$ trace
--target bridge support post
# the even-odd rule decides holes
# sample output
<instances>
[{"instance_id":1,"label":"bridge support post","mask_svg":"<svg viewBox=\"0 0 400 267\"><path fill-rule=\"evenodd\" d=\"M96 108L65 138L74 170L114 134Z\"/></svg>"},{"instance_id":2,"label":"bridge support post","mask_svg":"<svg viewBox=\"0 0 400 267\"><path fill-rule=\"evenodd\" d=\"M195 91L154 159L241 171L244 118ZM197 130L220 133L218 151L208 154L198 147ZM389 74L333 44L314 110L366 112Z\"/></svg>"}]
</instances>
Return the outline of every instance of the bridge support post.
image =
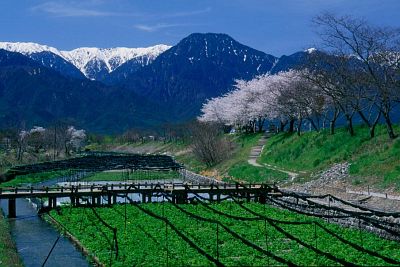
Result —
<instances>
[{"instance_id":1,"label":"bridge support post","mask_svg":"<svg viewBox=\"0 0 400 267\"><path fill-rule=\"evenodd\" d=\"M96 206L96 198L93 194L91 202L92 206Z\"/></svg>"},{"instance_id":2,"label":"bridge support post","mask_svg":"<svg viewBox=\"0 0 400 267\"><path fill-rule=\"evenodd\" d=\"M112 204L112 195L110 194L109 193L107 198L108 200L108 205L111 206Z\"/></svg>"},{"instance_id":3,"label":"bridge support post","mask_svg":"<svg viewBox=\"0 0 400 267\"><path fill-rule=\"evenodd\" d=\"M8 199L8 218L16 218L16 200L15 198L12 198Z\"/></svg>"},{"instance_id":4,"label":"bridge support post","mask_svg":"<svg viewBox=\"0 0 400 267\"><path fill-rule=\"evenodd\" d=\"M178 192L180 193L176 193L173 197L174 201L174 203L179 204L183 204L187 203L187 199L188 195L187 192Z\"/></svg>"},{"instance_id":5,"label":"bridge support post","mask_svg":"<svg viewBox=\"0 0 400 267\"><path fill-rule=\"evenodd\" d=\"M142 203L146 203L146 194L144 193L142 193Z\"/></svg>"},{"instance_id":6,"label":"bridge support post","mask_svg":"<svg viewBox=\"0 0 400 267\"><path fill-rule=\"evenodd\" d=\"M57 204L57 200L56 197L50 197L49 200L48 204L49 208L56 208Z\"/></svg>"},{"instance_id":7,"label":"bridge support post","mask_svg":"<svg viewBox=\"0 0 400 267\"><path fill-rule=\"evenodd\" d=\"M113 204L116 204L117 202L117 195L115 194L111 197L113 197L113 201L112 199Z\"/></svg>"},{"instance_id":8,"label":"bridge support post","mask_svg":"<svg viewBox=\"0 0 400 267\"><path fill-rule=\"evenodd\" d=\"M264 194L260 194L258 198L258 202L262 204L266 204L266 198Z\"/></svg>"},{"instance_id":9,"label":"bridge support post","mask_svg":"<svg viewBox=\"0 0 400 267\"><path fill-rule=\"evenodd\" d=\"M70 199L71 204L72 206L76 206L76 197L75 196L71 196Z\"/></svg>"},{"instance_id":10,"label":"bridge support post","mask_svg":"<svg viewBox=\"0 0 400 267\"><path fill-rule=\"evenodd\" d=\"M147 195L147 202L150 203L152 202L152 194L151 193Z\"/></svg>"}]
</instances>

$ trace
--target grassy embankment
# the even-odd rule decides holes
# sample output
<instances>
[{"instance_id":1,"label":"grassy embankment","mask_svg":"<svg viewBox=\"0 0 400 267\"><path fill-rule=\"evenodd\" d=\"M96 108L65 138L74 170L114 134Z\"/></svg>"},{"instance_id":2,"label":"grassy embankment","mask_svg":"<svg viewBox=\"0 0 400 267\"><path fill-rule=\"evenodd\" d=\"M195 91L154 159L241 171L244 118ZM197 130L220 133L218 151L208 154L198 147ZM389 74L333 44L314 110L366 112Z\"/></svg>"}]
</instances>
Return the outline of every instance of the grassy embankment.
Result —
<instances>
[{"instance_id":1,"label":"grassy embankment","mask_svg":"<svg viewBox=\"0 0 400 267\"><path fill-rule=\"evenodd\" d=\"M49 180L62 176L68 175L69 174L69 170L60 170L58 171L52 171L37 173L23 175L19 175L17 176L13 179L9 181L2 183L0 183L0 187L13 187L18 186L29 185Z\"/></svg>"},{"instance_id":2,"label":"grassy embankment","mask_svg":"<svg viewBox=\"0 0 400 267\"><path fill-rule=\"evenodd\" d=\"M328 168L335 163L350 162L350 182L356 185L370 184L380 188L394 187L398 190L400 186L400 139L390 140L383 125L378 125L375 138L370 139L368 128L360 126L355 127L356 135L351 138L344 128L338 128L333 136L326 130L315 132L304 132L300 137L295 134L280 133L268 139L261 157L258 161L261 165L270 164L282 169L300 173L298 182L309 180L312 174ZM151 142L143 144L121 144L117 148L127 151L131 150L158 153L163 153L167 152L175 156L178 161L185 164L187 168L196 172L225 179L254 182L278 182L287 180L287 174L264 167L256 167L249 165L247 161L251 148L256 145L261 135L256 133L251 135L234 135L229 137L235 145L231 155L228 159L212 167L208 168L194 157L189 148L189 144L181 143L173 143ZM400 127L395 127L396 132L400 132ZM109 150L118 146L114 146L108 146Z\"/></svg>"},{"instance_id":3,"label":"grassy embankment","mask_svg":"<svg viewBox=\"0 0 400 267\"><path fill-rule=\"evenodd\" d=\"M197 159L190 150L190 144L182 142L151 142L127 144L122 144L114 143L110 141L103 144L93 144L87 147L92 150L102 150L139 153L167 153L173 155L177 161L184 164L186 168L195 172L210 176L217 177L218 179L255 182L278 182L287 179L287 175L283 173L265 168L255 167L247 163L251 148L257 144L262 134L248 134L246 135L229 135L228 137L234 145L230 156L225 160L212 167L208 167ZM114 179L112 174L101 174L104 181L106 176L110 176L110 180ZM94 178L88 178L94 181Z\"/></svg>"},{"instance_id":4,"label":"grassy embankment","mask_svg":"<svg viewBox=\"0 0 400 267\"><path fill-rule=\"evenodd\" d=\"M351 176L350 182L357 185L368 184L383 188L390 187L400 188L400 139L390 140L387 136L385 126L377 126L376 137L371 140L367 128L358 126L354 137L350 137L344 128L338 128L335 135L330 135L327 130L319 132L306 132L301 135L283 133L275 135L268 139L261 158L257 161L261 164L267 163L282 169L296 172L300 172L299 182L310 179L311 174L328 168L333 164L347 161L351 163L350 172ZM256 145L261 135L256 133L248 135L229 135L234 148L229 158L210 168L196 159L190 149L190 145L182 142L153 142L126 144L109 142L98 145L93 144L89 146L92 150L117 151L139 153L168 153L172 155L189 169L202 174L216 177L220 179L253 182L277 182L284 181L288 178L287 174L264 167L258 167L252 166L247 163L251 148ZM25 183L34 183L61 175L57 173L51 173L37 174L18 177L14 180L0 185L1 186L13 186ZM130 179L171 179L177 176L173 173L138 173L130 175ZM124 174L120 172L98 173L86 179L88 180L121 180ZM400 132L400 127L395 127L396 132Z\"/></svg>"},{"instance_id":5,"label":"grassy embankment","mask_svg":"<svg viewBox=\"0 0 400 267\"><path fill-rule=\"evenodd\" d=\"M16 249L15 244L11 236L8 222L6 220L3 215L1 211L0 212L0 266L15 267L23 266L21 259L20 259Z\"/></svg>"},{"instance_id":6,"label":"grassy embankment","mask_svg":"<svg viewBox=\"0 0 400 267\"><path fill-rule=\"evenodd\" d=\"M370 139L368 128L359 126L355 129L356 135L351 138L344 128L339 128L334 135L330 135L328 131L314 132L306 132L299 137L295 134L290 135L286 133L279 134L269 138L259 162L266 163L297 172L304 172L303 177L311 176L310 174L327 168L335 163L346 162L351 163L350 170L351 182L356 185L367 184L382 188L395 187L398 191L400 188L400 138L391 141L387 135L385 126L378 126L376 132L375 138ZM396 132L400 133L400 127L395 127Z\"/></svg>"}]
</instances>

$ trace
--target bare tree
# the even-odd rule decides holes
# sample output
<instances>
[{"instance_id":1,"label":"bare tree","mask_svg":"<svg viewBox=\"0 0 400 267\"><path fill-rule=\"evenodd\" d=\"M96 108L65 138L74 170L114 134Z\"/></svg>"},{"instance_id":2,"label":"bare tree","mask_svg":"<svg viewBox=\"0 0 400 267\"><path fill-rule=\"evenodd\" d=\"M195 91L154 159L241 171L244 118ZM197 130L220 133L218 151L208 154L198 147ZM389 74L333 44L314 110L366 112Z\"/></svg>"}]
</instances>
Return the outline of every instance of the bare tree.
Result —
<instances>
[{"instance_id":1,"label":"bare tree","mask_svg":"<svg viewBox=\"0 0 400 267\"><path fill-rule=\"evenodd\" d=\"M209 167L210 167L220 162L229 156L232 146L232 145L223 135L222 129L218 125L210 123L199 122L195 122L190 126L190 130L192 137L192 149L195 156Z\"/></svg>"},{"instance_id":2,"label":"bare tree","mask_svg":"<svg viewBox=\"0 0 400 267\"><path fill-rule=\"evenodd\" d=\"M357 74L362 74L364 85L374 90L374 93L366 95L373 104L375 108L379 110L378 115L378 119L373 120L370 124L373 136L374 132L374 123L379 119L380 113L383 116L387 127L387 131L390 138L396 138L392 125L391 113L396 102L396 97L398 90L398 79L400 56L399 58L400 33L400 29L377 27L369 25L365 20L346 16L339 17L329 13L324 13L314 19L314 24L317 26L319 34L325 46L332 54L345 58L352 57L360 64L359 73ZM361 109L356 110L358 113Z\"/></svg>"}]
</instances>

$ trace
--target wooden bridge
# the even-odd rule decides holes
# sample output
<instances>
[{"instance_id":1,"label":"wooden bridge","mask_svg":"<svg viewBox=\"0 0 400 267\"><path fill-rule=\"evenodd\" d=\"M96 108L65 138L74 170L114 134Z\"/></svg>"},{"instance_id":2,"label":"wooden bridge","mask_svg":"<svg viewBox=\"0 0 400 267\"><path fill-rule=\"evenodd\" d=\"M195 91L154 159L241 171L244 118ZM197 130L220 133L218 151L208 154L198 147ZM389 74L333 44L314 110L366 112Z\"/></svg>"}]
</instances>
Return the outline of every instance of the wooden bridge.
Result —
<instances>
[{"instance_id":1,"label":"wooden bridge","mask_svg":"<svg viewBox=\"0 0 400 267\"><path fill-rule=\"evenodd\" d=\"M81 184L68 186L46 187L30 187L0 188L0 199L8 199L8 218L16 218L16 198L48 198L48 204L47 209L51 209L57 207L57 198L69 198L72 206L90 205L97 206L103 205L101 199L107 199L106 205L111 205L117 202L117 196L128 194L141 194L141 203L152 202L152 197L165 193L169 195L174 203L181 204L188 203L190 193L201 194L208 194L208 198L212 201L219 201L223 195L236 195L247 199L248 200L253 199L258 202L265 203L267 194L272 195L278 194L275 186L264 184L227 184L215 185L183 183L119 183L117 184L93 185L83 185Z\"/></svg>"}]
</instances>

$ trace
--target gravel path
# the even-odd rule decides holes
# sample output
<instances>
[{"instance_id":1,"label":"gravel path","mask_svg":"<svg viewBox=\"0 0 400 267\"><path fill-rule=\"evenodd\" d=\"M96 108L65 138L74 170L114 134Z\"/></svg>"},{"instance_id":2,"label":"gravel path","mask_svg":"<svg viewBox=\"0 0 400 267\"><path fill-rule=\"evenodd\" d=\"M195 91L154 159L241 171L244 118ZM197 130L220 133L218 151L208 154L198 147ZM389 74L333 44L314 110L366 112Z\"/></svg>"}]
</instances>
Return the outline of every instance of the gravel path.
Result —
<instances>
[{"instance_id":1,"label":"gravel path","mask_svg":"<svg viewBox=\"0 0 400 267\"><path fill-rule=\"evenodd\" d=\"M273 165L264 163L263 165L257 163L257 160L260 156L263 150L267 140L267 136L265 133L260 139L256 146L252 147L248 160L248 163L253 166L258 167L266 167L269 169L275 170L284 173L288 174L290 178L292 181L296 178L297 178L299 174L294 172L282 169Z\"/></svg>"},{"instance_id":2,"label":"gravel path","mask_svg":"<svg viewBox=\"0 0 400 267\"><path fill-rule=\"evenodd\" d=\"M255 161L257 161L257 160L260 156L266 143L266 135L264 134L259 140L256 146L252 147L248 160L248 163L253 166L260 167L264 167Z\"/></svg>"}]
</instances>

